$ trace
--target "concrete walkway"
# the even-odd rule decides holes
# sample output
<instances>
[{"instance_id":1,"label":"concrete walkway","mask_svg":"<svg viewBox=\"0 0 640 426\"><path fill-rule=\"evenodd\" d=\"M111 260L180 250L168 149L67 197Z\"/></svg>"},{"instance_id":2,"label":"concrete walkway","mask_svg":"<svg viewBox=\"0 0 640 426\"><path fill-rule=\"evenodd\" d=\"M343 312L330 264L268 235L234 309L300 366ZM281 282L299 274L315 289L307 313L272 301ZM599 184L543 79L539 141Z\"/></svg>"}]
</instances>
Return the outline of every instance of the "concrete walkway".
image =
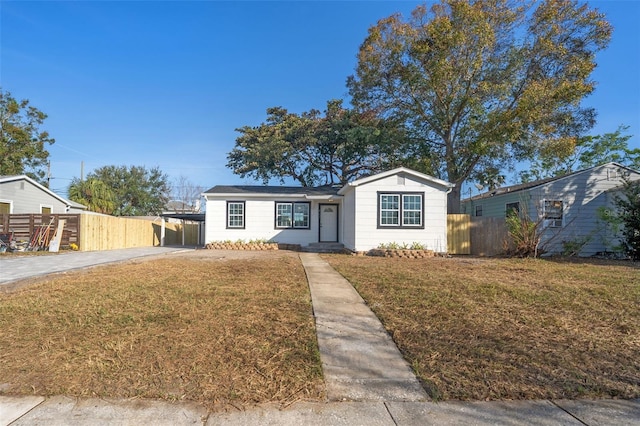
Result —
<instances>
[{"instance_id":1,"label":"concrete walkway","mask_svg":"<svg viewBox=\"0 0 640 426\"><path fill-rule=\"evenodd\" d=\"M380 322L351 284L315 253L301 253L300 257L308 278L316 324L317 335L328 399L332 401L426 401L428 397L407 363Z\"/></svg>"},{"instance_id":2,"label":"concrete walkway","mask_svg":"<svg viewBox=\"0 0 640 426\"><path fill-rule=\"evenodd\" d=\"M62 396L47 398L36 396L17 397L0 396L0 425L138 425L142 424L165 425L387 425L603 425L640 426L640 400L565 400L466 402L430 402L413 374L386 332L350 284L317 255L304 253L300 257L308 276L329 402L300 402L281 410L275 405L266 404L239 412L223 413L210 413L201 406L191 403L148 400L81 399ZM82 256L66 258L63 264L74 269L143 256L175 252L176 248L154 249L147 251L136 249L125 250L121 253L107 252L84 253L85 261L79 260ZM38 275L36 265L49 256L32 259L29 278ZM4 274L7 259L0 259L0 276ZM2 276L0 284L9 282ZM25 264L13 263L24 268Z\"/></svg>"}]
</instances>

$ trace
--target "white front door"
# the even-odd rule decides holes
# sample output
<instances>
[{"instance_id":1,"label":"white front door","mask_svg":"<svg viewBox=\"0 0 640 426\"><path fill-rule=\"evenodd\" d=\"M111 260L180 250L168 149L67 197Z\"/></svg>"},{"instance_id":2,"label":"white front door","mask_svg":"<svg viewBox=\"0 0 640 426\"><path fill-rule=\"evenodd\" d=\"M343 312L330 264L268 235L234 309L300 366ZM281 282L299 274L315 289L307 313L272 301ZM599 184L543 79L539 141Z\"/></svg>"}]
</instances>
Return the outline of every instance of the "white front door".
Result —
<instances>
[{"instance_id":1,"label":"white front door","mask_svg":"<svg viewBox=\"0 0 640 426\"><path fill-rule=\"evenodd\" d=\"M338 205L320 204L320 223L319 221L320 230L319 241L322 242L338 242Z\"/></svg>"}]
</instances>

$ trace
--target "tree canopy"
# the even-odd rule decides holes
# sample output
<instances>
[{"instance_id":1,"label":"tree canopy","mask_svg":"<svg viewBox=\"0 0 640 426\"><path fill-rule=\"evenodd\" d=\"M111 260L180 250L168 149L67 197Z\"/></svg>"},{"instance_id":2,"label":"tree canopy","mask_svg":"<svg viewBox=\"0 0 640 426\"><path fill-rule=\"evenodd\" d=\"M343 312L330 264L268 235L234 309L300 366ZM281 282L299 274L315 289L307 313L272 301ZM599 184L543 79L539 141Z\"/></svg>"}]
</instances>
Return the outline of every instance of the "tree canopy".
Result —
<instances>
[{"instance_id":1,"label":"tree canopy","mask_svg":"<svg viewBox=\"0 0 640 426\"><path fill-rule=\"evenodd\" d=\"M84 205L91 211L106 214L113 214L116 207L115 194L109 186L99 179L91 177L85 180L73 179L68 189L69 199Z\"/></svg>"},{"instance_id":2,"label":"tree canopy","mask_svg":"<svg viewBox=\"0 0 640 426\"><path fill-rule=\"evenodd\" d=\"M527 170L520 172L521 181L524 182L558 176L610 162L616 162L635 169L640 169L640 149L630 149L626 143L632 136L624 133L628 130L628 126L620 126L615 132L611 132L600 135L575 137L568 142L551 140L543 142L538 146L533 160Z\"/></svg>"},{"instance_id":3,"label":"tree canopy","mask_svg":"<svg viewBox=\"0 0 640 426\"><path fill-rule=\"evenodd\" d=\"M602 13L571 0L551 0L536 2L521 0L479 0L473 1L444 0L430 7L418 6L406 21L399 14L383 19L371 28L359 51L356 72L346 80L354 106L359 110L374 110L403 123L412 137L420 142L424 171L457 184L449 196L449 212L459 212L461 184L467 180L486 182L495 180L500 172L518 160L529 157L539 144L545 141L567 142L569 137L584 133L593 126L596 111L580 106L580 101L594 90L595 84L589 77L595 66L595 53L608 45L612 30Z\"/></svg>"},{"instance_id":4,"label":"tree canopy","mask_svg":"<svg viewBox=\"0 0 640 426\"><path fill-rule=\"evenodd\" d=\"M29 104L29 100L16 100L10 93L0 90L0 175L18 175L25 174L41 183L45 183L44 179L46 174L45 168L50 153L46 150L46 144L52 144L56 141L46 132L40 129L47 115Z\"/></svg>"},{"instance_id":5,"label":"tree canopy","mask_svg":"<svg viewBox=\"0 0 640 426\"><path fill-rule=\"evenodd\" d=\"M286 178L292 178L303 186L344 183L362 176L370 175L398 162L401 148L405 142L405 135L392 121L379 118L371 111L357 112L343 107L341 100L330 100L323 115L318 109L298 114L292 113L281 107L267 108L267 121L256 127L245 126L236 130L242 134L236 140L235 146L228 156L227 166L242 177L248 176L266 183L271 179L278 179L282 182Z\"/></svg>"},{"instance_id":6,"label":"tree canopy","mask_svg":"<svg viewBox=\"0 0 640 426\"><path fill-rule=\"evenodd\" d=\"M87 176L87 181L98 181L105 185L112 193L114 198L114 206L112 214L116 216L137 216L154 215L162 213L170 195L170 187L168 176L155 167L148 170L143 166L111 166L102 167L95 170Z\"/></svg>"}]
</instances>

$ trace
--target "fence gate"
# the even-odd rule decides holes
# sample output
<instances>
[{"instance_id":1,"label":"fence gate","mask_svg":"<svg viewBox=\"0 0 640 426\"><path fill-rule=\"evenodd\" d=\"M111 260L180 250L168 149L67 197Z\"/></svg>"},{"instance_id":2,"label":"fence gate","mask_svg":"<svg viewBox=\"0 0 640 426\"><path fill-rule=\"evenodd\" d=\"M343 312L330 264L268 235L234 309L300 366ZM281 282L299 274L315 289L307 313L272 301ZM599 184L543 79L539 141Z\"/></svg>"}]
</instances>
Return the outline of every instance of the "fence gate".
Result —
<instances>
[{"instance_id":1,"label":"fence gate","mask_svg":"<svg viewBox=\"0 0 640 426\"><path fill-rule=\"evenodd\" d=\"M449 254L471 254L471 240L470 236L471 222L470 216L466 214L449 214L447 217L447 248Z\"/></svg>"}]
</instances>

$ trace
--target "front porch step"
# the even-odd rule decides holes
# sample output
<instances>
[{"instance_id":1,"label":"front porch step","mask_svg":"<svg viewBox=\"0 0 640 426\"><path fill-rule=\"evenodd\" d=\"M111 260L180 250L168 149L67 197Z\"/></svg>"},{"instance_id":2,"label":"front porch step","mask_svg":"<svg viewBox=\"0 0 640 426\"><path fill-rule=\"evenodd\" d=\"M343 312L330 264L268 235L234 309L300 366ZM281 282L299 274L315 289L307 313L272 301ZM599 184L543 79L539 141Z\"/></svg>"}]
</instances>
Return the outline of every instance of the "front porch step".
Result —
<instances>
[{"instance_id":1,"label":"front porch step","mask_svg":"<svg viewBox=\"0 0 640 426\"><path fill-rule=\"evenodd\" d=\"M344 251L344 245L340 243L313 243L302 247L301 251L305 252L320 253L339 253Z\"/></svg>"}]
</instances>

